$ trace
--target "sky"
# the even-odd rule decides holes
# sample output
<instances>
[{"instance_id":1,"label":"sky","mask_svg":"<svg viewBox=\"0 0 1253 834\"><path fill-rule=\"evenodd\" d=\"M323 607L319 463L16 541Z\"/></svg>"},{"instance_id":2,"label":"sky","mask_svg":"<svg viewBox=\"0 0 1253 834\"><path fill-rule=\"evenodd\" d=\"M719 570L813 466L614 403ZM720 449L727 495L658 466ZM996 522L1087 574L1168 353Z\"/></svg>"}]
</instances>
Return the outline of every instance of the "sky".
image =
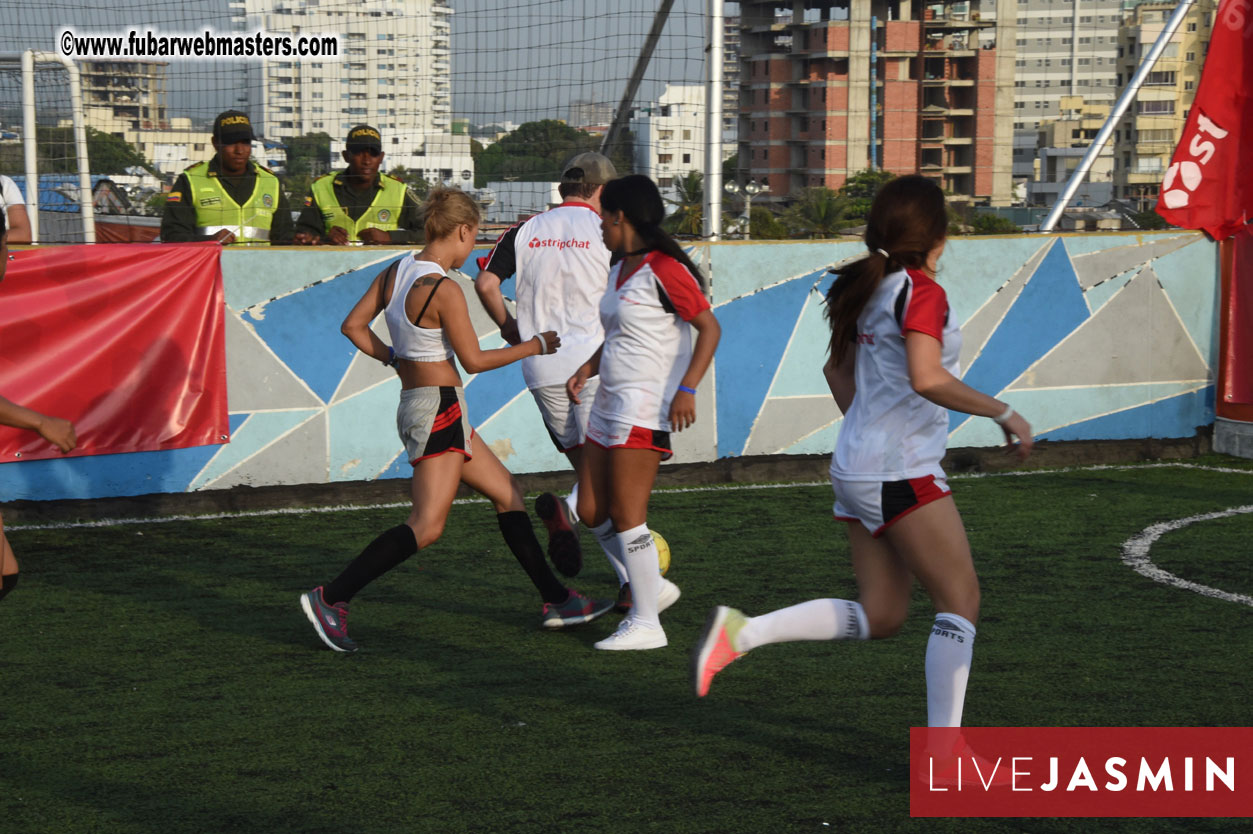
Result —
<instances>
[{"instance_id":1,"label":"sky","mask_svg":"<svg viewBox=\"0 0 1253 834\"><path fill-rule=\"evenodd\" d=\"M568 117L570 103L583 100L616 106L660 0L452 0L452 79L454 116L480 123ZM173 33L230 29L227 0L136 0L116 8L82 0L50 0L34 3L0 0L0 52L56 48L56 33L66 25L82 32L111 33L137 26ZM704 74L705 0L677 0L636 101L655 99L665 82L700 83ZM239 64L235 62L177 62L168 67L170 116L186 115L202 123L221 110L257 102L257 92L241 89ZM19 75L10 67L0 69L0 121L11 124L20 95ZM50 74L40 78L40 96L52 110L65 96ZM321 0L321 9L357 5L350 0Z\"/></svg>"}]
</instances>

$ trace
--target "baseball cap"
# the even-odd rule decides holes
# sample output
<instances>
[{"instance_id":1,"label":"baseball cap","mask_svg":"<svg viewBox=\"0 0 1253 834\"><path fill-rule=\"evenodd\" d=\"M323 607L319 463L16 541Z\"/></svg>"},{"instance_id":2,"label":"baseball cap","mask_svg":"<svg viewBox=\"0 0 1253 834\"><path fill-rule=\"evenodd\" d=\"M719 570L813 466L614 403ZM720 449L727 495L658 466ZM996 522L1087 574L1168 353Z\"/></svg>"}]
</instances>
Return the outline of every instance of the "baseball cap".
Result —
<instances>
[{"instance_id":1,"label":"baseball cap","mask_svg":"<svg viewBox=\"0 0 1253 834\"><path fill-rule=\"evenodd\" d=\"M221 144L233 144L239 142L252 142L254 136L249 118L243 111L229 110L218 115L214 121L212 135Z\"/></svg>"},{"instance_id":2,"label":"baseball cap","mask_svg":"<svg viewBox=\"0 0 1253 834\"><path fill-rule=\"evenodd\" d=\"M381 135L377 129L369 125L362 124L354 127L348 133L345 144L346 149L350 152L370 149L378 151L382 150Z\"/></svg>"},{"instance_id":3,"label":"baseball cap","mask_svg":"<svg viewBox=\"0 0 1253 834\"><path fill-rule=\"evenodd\" d=\"M595 185L602 185L617 178L618 174L614 165L606 156L595 152L584 152L575 156L565 164L561 178L561 183L585 183Z\"/></svg>"}]
</instances>

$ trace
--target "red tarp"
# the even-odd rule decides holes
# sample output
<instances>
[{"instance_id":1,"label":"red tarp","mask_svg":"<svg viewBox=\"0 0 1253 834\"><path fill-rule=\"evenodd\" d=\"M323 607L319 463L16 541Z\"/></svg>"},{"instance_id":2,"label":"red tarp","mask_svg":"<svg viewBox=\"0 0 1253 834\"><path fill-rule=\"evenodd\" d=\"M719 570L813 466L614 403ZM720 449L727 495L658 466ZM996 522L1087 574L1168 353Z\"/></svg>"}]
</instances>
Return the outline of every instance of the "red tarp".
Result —
<instances>
[{"instance_id":1,"label":"red tarp","mask_svg":"<svg viewBox=\"0 0 1253 834\"><path fill-rule=\"evenodd\" d=\"M219 259L221 247L215 244L168 245L96 244L14 252L0 290L0 395L41 412L69 419L75 424L79 445L73 456L170 449L226 442L228 434L223 294ZM34 433L0 426L0 462L56 457L61 453Z\"/></svg>"},{"instance_id":2,"label":"red tarp","mask_svg":"<svg viewBox=\"0 0 1253 834\"><path fill-rule=\"evenodd\" d=\"M1209 47L1198 89L1183 132L1163 182L1156 211L1171 224L1184 228L1201 229L1217 240L1225 239L1240 230L1253 216L1253 159L1248 152L1249 143L1253 143L1253 7L1248 0L1222 0L1217 10Z\"/></svg>"}]
</instances>

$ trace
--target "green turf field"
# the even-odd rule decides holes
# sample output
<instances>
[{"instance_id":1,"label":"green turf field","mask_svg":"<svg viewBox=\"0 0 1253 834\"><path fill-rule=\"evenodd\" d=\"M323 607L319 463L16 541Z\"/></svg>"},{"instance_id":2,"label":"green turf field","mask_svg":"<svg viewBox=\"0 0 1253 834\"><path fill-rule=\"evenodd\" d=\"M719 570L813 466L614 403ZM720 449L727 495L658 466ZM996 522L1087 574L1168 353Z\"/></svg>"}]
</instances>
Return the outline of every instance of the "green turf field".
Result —
<instances>
[{"instance_id":1,"label":"green turf field","mask_svg":"<svg viewBox=\"0 0 1253 834\"><path fill-rule=\"evenodd\" d=\"M350 657L324 649L298 608L297 594L328 579L376 533L404 519L396 508L65 529L15 529L9 534L23 566L22 584L0 607L2 704L0 726L0 830L9 834L228 832L1000 832L1225 832L1253 826L1234 820L910 820L907 788L908 726L925 723L923 658L931 616L923 595L899 637L869 644L806 643L763 647L720 674L708 699L692 697L688 654L711 605L728 602L755 614L810 598L854 594L842 530L829 516L831 494L826 485L660 492L654 496L649 522L669 539L682 598L663 618L671 646L638 654L597 652L590 645L617 626L615 616L562 633L540 631L538 599L502 542L491 509L481 502L457 505L441 541L356 597L350 628L363 650ZM1253 725L1253 607L1153 583L1121 563L1121 544L1152 524L1253 503L1251 464L1213 456L1201 465L1244 469L1247 474L1176 466L1066 471L952 480L983 582L983 607L965 716L970 725ZM1175 575L1231 592L1253 596L1253 514L1245 513L1168 532L1152 548L1154 560ZM591 554L578 588L610 595L612 575L602 556Z\"/></svg>"}]
</instances>

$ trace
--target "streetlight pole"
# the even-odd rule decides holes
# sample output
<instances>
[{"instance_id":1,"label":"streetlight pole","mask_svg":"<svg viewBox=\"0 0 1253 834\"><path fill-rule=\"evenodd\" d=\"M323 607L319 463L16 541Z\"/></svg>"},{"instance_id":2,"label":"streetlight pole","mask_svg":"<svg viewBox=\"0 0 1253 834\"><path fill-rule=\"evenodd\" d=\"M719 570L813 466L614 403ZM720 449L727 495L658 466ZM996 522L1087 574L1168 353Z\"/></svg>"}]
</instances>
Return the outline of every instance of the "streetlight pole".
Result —
<instances>
[{"instance_id":1,"label":"streetlight pole","mask_svg":"<svg viewBox=\"0 0 1253 834\"><path fill-rule=\"evenodd\" d=\"M729 194L740 196L744 202L744 209L741 217L742 239L750 240L751 218L751 202L752 198L763 191L764 187L751 179L742 187L738 182L728 181L723 188Z\"/></svg>"}]
</instances>

